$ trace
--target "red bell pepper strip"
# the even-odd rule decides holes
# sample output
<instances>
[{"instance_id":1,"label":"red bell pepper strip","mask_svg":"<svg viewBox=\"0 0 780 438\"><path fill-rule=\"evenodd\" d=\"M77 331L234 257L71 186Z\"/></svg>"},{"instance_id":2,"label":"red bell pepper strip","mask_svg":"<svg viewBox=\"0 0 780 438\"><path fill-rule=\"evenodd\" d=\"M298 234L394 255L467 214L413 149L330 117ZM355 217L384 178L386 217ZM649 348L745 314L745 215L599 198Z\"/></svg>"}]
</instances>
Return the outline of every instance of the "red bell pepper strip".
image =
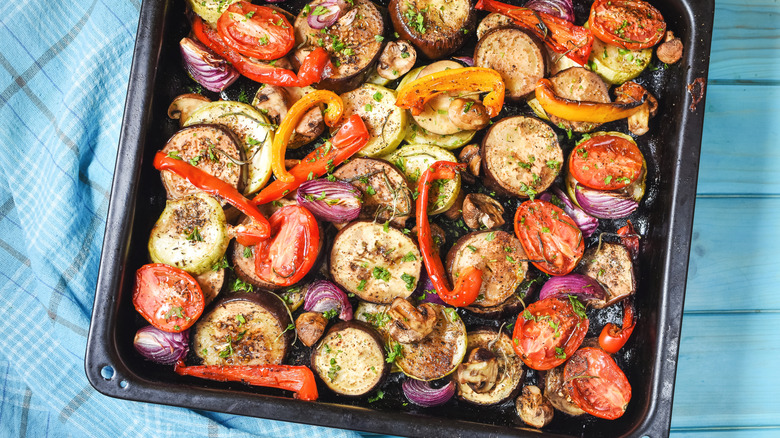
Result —
<instances>
[{"instance_id":1,"label":"red bell pepper strip","mask_svg":"<svg viewBox=\"0 0 780 438\"><path fill-rule=\"evenodd\" d=\"M476 5L477 9L500 13L513 19L516 24L532 32L546 43L545 44L556 52L564 54L582 66L586 64L591 51L594 38L592 34L588 29L573 24L558 17L526 8L522 8L492 0L479 0Z\"/></svg>"},{"instance_id":2,"label":"red bell pepper strip","mask_svg":"<svg viewBox=\"0 0 780 438\"><path fill-rule=\"evenodd\" d=\"M635 326L634 312L633 305L630 299L623 300L623 317L622 328L617 327L614 323L607 323L602 330L599 337L599 345L601 349L611 354L617 353L625 344L632 333Z\"/></svg>"},{"instance_id":3,"label":"red bell pepper strip","mask_svg":"<svg viewBox=\"0 0 780 438\"><path fill-rule=\"evenodd\" d=\"M295 392L294 398L311 402L318 399L318 393L314 376L311 370L305 366L277 365L212 366L185 366L184 362L180 360L174 365L174 370L177 374L191 376L218 381L234 381L256 386L277 388Z\"/></svg>"},{"instance_id":4,"label":"red bell pepper strip","mask_svg":"<svg viewBox=\"0 0 780 438\"><path fill-rule=\"evenodd\" d=\"M210 194L218 196L226 200L243 213L252 219L252 225L239 227L234 228L238 242L245 246L254 245L270 237L270 225L268 221L251 202L242 195L233 186L194 166L180 159L172 158L161 152L156 153L153 164L156 169L172 171L179 176L186 179L196 187Z\"/></svg>"},{"instance_id":5,"label":"red bell pepper strip","mask_svg":"<svg viewBox=\"0 0 780 438\"><path fill-rule=\"evenodd\" d=\"M369 133L362 119L358 115L354 114L342 125L330 143L326 143L308 155L298 164L288 171L293 177L293 181L286 183L279 180L275 180L258 193L252 201L257 205L265 204L280 199L290 192L296 189L304 182L324 175L362 149L369 140Z\"/></svg>"},{"instance_id":6,"label":"red bell pepper strip","mask_svg":"<svg viewBox=\"0 0 780 438\"><path fill-rule=\"evenodd\" d=\"M291 86L304 87L320 81L327 67L332 65L328 54L324 49L317 47L305 58L297 75L293 71L255 62L239 53L226 44L223 38L213 29L203 22L200 17L194 17L192 25L192 29L197 39L205 45L227 60L243 75L256 82L280 86Z\"/></svg>"},{"instance_id":7,"label":"red bell pepper strip","mask_svg":"<svg viewBox=\"0 0 780 438\"><path fill-rule=\"evenodd\" d=\"M434 244L427 212L428 205L429 189L433 181L439 179L451 179L458 170L466 167L466 165L443 161L436 161L422 175L418 183L418 197L416 203L416 217L418 242L428 275L438 295L445 303L458 307L468 306L477 299L482 283L482 271L472 266L468 267L456 275L457 279L454 289L450 289L446 277L445 271L438 250Z\"/></svg>"},{"instance_id":8,"label":"red bell pepper strip","mask_svg":"<svg viewBox=\"0 0 780 438\"><path fill-rule=\"evenodd\" d=\"M621 242L627 249L633 261L638 257L639 245L639 235L635 230L630 220L628 220L627 225L617 230L617 234L620 236Z\"/></svg>"}]
</instances>

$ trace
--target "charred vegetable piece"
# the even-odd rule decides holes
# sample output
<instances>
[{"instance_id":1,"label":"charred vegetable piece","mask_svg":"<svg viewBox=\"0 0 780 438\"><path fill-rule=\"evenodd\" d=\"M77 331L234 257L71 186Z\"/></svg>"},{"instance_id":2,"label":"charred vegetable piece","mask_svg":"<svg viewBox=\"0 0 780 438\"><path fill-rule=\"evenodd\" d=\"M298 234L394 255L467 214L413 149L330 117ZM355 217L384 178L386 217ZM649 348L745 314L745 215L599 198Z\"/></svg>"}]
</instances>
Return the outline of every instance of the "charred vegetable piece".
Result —
<instances>
[{"instance_id":1,"label":"charred vegetable piece","mask_svg":"<svg viewBox=\"0 0 780 438\"><path fill-rule=\"evenodd\" d=\"M435 134L420 126L414 120L410 120L408 126L404 140L410 144L427 144L437 146L449 150L456 149L468 143L475 135L477 131L461 131L453 134L445 135Z\"/></svg>"},{"instance_id":2,"label":"charred vegetable piece","mask_svg":"<svg viewBox=\"0 0 780 438\"><path fill-rule=\"evenodd\" d=\"M221 204L213 197L204 193L193 194L176 201L167 201L165 209L153 227L148 246L150 257L153 262L175 266L195 275L204 273L222 258L229 244L225 218Z\"/></svg>"},{"instance_id":3,"label":"charred vegetable piece","mask_svg":"<svg viewBox=\"0 0 780 438\"><path fill-rule=\"evenodd\" d=\"M390 368L390 363L385 360L384 343L376 331L366 324L358 321L336 323L320 341L312 353L311 363L315 372L328 388L341 395L356 397L365 395L380 387L388 375Z\"/></svg>"},{"instance_id":4,"label":"charred vegetable piece","mask_svg":"<svg viewBox=\"0 0 780 438\"><path fill-rule=\"evenodd\" d=\"M499 227L504 224L503 214L505 210L498 201L486 195L478 193L472 193L465 196L462 207L463 220L469 228L476 229L485 228L489 229Z\"/></svg>"},{"instance_id":5,"label":"charred vegetable piece","mask_svg":"<svg viewBox=\"0 0 780 438\"><path fill-rule=\"evenodd\" d=\"M585 415L585 413L572 398L566 386L563 375L563 367L559 366L546 372L544 378L544 397L552 404L554 408L568 415L575 416Z\"/></svg>"},{"instance_id":6,"label":"charred vegetable piece","mask_svg":"<svg viewBox=\"0 0 780 438\"><path fill-rule=\"evenodd\" d=\"M295 324L298 338L305 346L310 347L316 343L320 339L324 332L327 325L327 319L323 317L322 313L318 312L305 312L297 317Z\"/></svg>"},{"instance_id":7,"label":"charred vegetable piece","mask_svg":"<svg viewBox=\"0 0 780 438\"><path fill-rule=\"evenodd\" d=\"M468 345L471 350L468 362L460 365L457 376L458 397L468 402L480 405L493 405L501 403L514 395L519 388L523 375L523 365L521 360L514 352L511 338L506 334L490 329L480 329L469 333L468 338ZM482 377L475 379L468 376L473 372Z\"/></svg>"},{"instance_id":8,"label":"charred vegetable piece","mask_svg":"<svg viewBox=\"0 0 780 438\"><path fill-rule=\"evenodd\" d=\"M378 303L391 303L396 297L406 298L415 290L422 266L422 257L414 241L401 231L391 226L367 221L355 221L343 229L336 235L330 255L330 273L334 281L343 287L346 292L353 293L363 300Z\"/></svg>"},{"instance_id":9,"label":"charred vegetable piece","mask_svg":"<svg viewBox=\"0 0 780 438\"><path fill-rule=\"evenodd\" d=\"M628 250L622 245L613 243L603 242L600 247L593 247L587 250L583 256L582 263L578 266L577 271L597 281L602 284L606 293L605 300L601 303L596 302L592 305L597 308L602 308L634 294L636 290L636 282L632 260Z\"/></svg>"},{"instance_id":10,"label":"charred vegetable piece","mask_svg":"<svg viewBox=\"0 0 780 438\"><path fill-rule=\"evenodd\" d=\"M395 341L402 343L408 343L419 342L431 333L436 320L436 313L431 304L425 303L416 307L408 301L402 298L396 298L388 309L387 314L390 318L388 326L388 332Z\"/></svg>"},{"instance_id":11,"label":"charred vegetable piece","mask_svg":"<svg viewBox=\"0 0 780 438\"><path fill-rule=\"evenodd\" d=\"M548 69L546 51L542 42L535 36L521 29L514 27L496 28L487 33L479 40L474 53L474 62L476 66L481 67L491 68L499 72L504 81L506 88L506 98L514 100L519 100L532 93L538 80L544 78Z\"/></svg>"},{"instance_id":12,"label":"charred vegetable piece","mask_svg":"<svg viewBox=\"0 0 780 438\"><path fill-rule=\"evenodd\" d=\"M537 386L531 385L523 387L521 395L517 399L515 404L518 415L523 422L531 427L540 428L544 427L550 423L553 419L554 411L552 404L542 396L541 390Z\"/></svg>"},{"instance_id":13,"label":"charred vegetable piece","mask_svg":"<svg viewBox=\"0 0 780 438\"><path fill-rule=\"evenodd\" d=\"M191 334L193 351L202 361L204 365L243 365L282 364L289 350L295 334L295 327L288 309L279 297L269 292L258 291L236 293L226 296L217 302L195 325Z\"/></svg>"},{"instance_id":14,"label":"charred vegetable piece","mask_svg":"<svg viewBox=\"0 0 780 438\"><path fill-rule=\"evenodd\" d=\"M392 41L387 43L380 57L377 70L378 75L388 80L394 80L404 75L412 69L417 59L417 54L415 49L408 41L402 40Z\"/></svg>"},{"instance_id":15,"label":"charred vegetable piece","mask_svg":"<svg viewBox=\"0 0 780 438\"><path fill-rule=\"evenodd\" d=\"M452 53L464 44L469 35L473 34L476 24L476 13L471 0L455 0L451 1L435 0L391 0L388 8L395 31L403 38L410 41L427 57L433 59L438 59Z\"/></svg>"},{"instance_id":16,"label":"charred vegetable piece","mask_svg":"<svg viewBox=\"0 0 780 438\"><path fill-rule=\"evenodd\" d=\"M241 0L187 0L188 5L192 8L192 10L206 21L214 25L215 25L220 16L227 10L230 5Z\"/></svg>"}]
</instances>

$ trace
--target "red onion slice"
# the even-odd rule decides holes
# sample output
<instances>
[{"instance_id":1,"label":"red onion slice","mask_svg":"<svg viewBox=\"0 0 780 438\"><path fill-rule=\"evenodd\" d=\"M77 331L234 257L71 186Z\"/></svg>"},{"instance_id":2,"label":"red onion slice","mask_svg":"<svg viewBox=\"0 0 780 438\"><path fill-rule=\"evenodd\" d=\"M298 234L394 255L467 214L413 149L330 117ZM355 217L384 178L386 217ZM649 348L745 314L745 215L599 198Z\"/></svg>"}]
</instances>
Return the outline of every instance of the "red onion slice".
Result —
<instances>
[{"instance_id":1,"label":"red onion slice","mask_svg":"<svg viewBox=\"0 0 780 438\"><path fill-rule=\"evenodd\" d=\"M455 382L450 381L444 386L440 388L433 388L428 382L412 379L406 379L402 384L403 393L409 401L421 407L430 407L442 405L452 398L455 392Z\"/></svg>"},{"instance_id":2,"label":"red onion slice","mask_svg":"<svg viewBox=\"0 0 780 438\"><path fill-rule=\"evenodd\" d=\"M564 298L568 295L575 295L581 302L600 301L604 301L607 295L602 286L594 279L588 276L581 274L572 273L562 276L552 277L544 283L540 291L539 299L542 300L551 297Z\"/></svg>"},{"instance_id":3,"label":"red onion slice","mask_svg":"<svg viewBox=\"0 0 780 438\"><path fill-rule=\"evenodd\" d=\"M297 203L310 211L318 218L322 220L339 223L352 221L359 216L362 202L362 195L359 190L347 182L337 181L329 181L325 179L305 181L297 190Z\"/></svg>"},{"instance_id":4,"label":"red onion slice","mask_svg":"<svg viewBox=\"0 0 780 438\"><path fill-rule=\"evenodd\" d=\"M151 361L162 364L169 365L173 364L187 355L189 348L189 329L178 333L171 333L160 330L153 326L147 326L142 328L136 333L133 344L135 348L142 356Z\"/></svg>"},{"instance_id":5,"label":"red onion slice","mask_svg":"<svg viewBox=\"0 0 780 438\"><path fill-rule=\"evenodd\" d=\"M610 219L614 219L626 217L635 211L638 207L639 203L629 198L622 197L620 193L612 191L604 191L587 188L575 183L574 189L577 202L586 213L599 218Z\"/></svg>"},{"instance_id":6,"label":"red onion slice","mask_svg":"<svg viewBox=\"0 0 780 438\"><path fill-rule=\"evenodd\" d=\"M575 222L585 238L590 237L599 226L599 222L597 218L589 215L579 207L573 204L567 195L563 191L554 186L550 189L553 193L546 192L540 195L540 199L550 202L562 208ZM560 201L560 205L556 204L554 196Z\"/></svg>"},{"instance_id":7,"label":"red onion slice","mask_svg":"<svg viewBox=\"0 0 780 438\"><path fill-rule=\"evenodd\" d=\"M412 295L419 303L429 303L442 305L448 307L452 307L441 299L437 293L425 269L422 269L421 276L417 288Z\"/></svg>"},{"instance_id":8,"label":"red onion slice","mask_svg":"<svg viewBox=\"0 0 780 438\"><path fill-rule=\"evenodd\" d=\"M353 315L353 310L346 294L335 284L325 280L321 280L313 283L308 286L304 299L304 310L324 313L335 309L339 310L339 319L346 321L352 320Z\"/></svg>"},{"instance_id":9,"label":"red onion slice","mask_svg":"<svg viewBox=\"0 0 780 438\"><path fill-rule=\"evenodd\" d=\"M464 56L458 56L460 57L456 57L452 58L454 59L461 62L467 66L469 67L473 67L474 65L474 59L470 57Z\"/></svg>"},{"instance_id":10,"label":"red onion slice","mask_svg":"<svg viewBox=\"0 0 780 438\"><path fill-rule=\"evenodd\" d=\"M337 3L336 1L326 1L318 4L312 4L307 19L308 25L313 29L319 30L334 24L342 14L343 10Z\"/></svg>"},{"instance_id":11,"label":"red onion slice","mask_svg":"<svg viewBox=\"0 0 780 438\"><path fill-rule=\"evenodd\" d=\"M185 37L180 42L180 49L184 63L185 70L193 79L205 88L214 92L221 92L235 81L240 75L232 65L205 46L199 42Z\"/></svg>"},{"instance_id":12,"label":"red onion slice","mask_svg":"<svg viewBox=\"0 0 780 438\"><path fill-rule=\"evenodd\" d=\"M525 5L525 7L540 12L552 15L573 23L575 21L575 17L572 0L530 0Z\"/></svg>"}]
</instances>

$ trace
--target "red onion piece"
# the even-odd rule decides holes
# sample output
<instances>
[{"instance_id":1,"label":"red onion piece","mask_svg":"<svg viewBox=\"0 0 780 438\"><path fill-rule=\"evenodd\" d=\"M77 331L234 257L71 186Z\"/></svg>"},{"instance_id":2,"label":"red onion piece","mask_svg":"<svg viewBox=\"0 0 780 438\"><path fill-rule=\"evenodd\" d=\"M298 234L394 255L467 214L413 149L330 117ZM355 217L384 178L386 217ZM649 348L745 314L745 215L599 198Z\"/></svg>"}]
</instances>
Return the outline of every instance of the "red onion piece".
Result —
<instances>
[{"instance_id":1,"label":"red onion piece","mask_svg":"<svg viewBox=\"0 0 780 438\"><path fill-rule=\"evenodd\" d=\"M348 222L357 218L361 210L362 196L359 190L347 182L337 181L329 181L325 179L305 181L297 190L297 203L306 208L319 219L332 222Z\"/></svg>"},{"instance_id":2,"label":"red onion piece","mask_svg":"<svg viewBox=\"0 0 780 438\"><path fill-rule=\"evenodd\" d=\"M443 301L436 292L435 288L427 274L426 270L423 268L417 288L411 296L416 299L418 303L428 303L437 304L449 307L451 306Z\"/></svg>"},{"instance_id":3,"label":"red onion piece","mask_svg":"<svg viewBox=\"0 0 780 438\"><path fill-rule=\"evenodd\" d=\"M412 379L406 379L402 384L403 393L409 401L421 407L430 407L442 405L452 398L455 392L455 382L450 381L444 386L440 388L433 388L429 382Z\"/></svg>"},{"instance_id":4,"label":"red onion piece","mask_svg":"<svg viewBox=\"0 0 780 438\"><path fill-rule=\"evenodd\" d=\"M572 273L562 276L552 277L544 283L540 291L539 300L551 297L564 298L568 295L575 295L581 302L598 301L602 301L606 299L606 293L602 286L594 279L588 276L581 274Z\"/></svg>"},{"instance_id":5,"label":"red onion piece","mask_svg":"<svg viewBox=\"0 0 780 438\"><path fill-rule=\"evenodd\" d=\"M176 363L180 359L185 357L189 349L189 330L176 333L165 332L151 325L142 328L136 333L133 345L138 352L147 359L157 363L169 365Z\"/></svg>"},{"instance_id":6,"label":"red onion piece","mask_svg":"<svg viewBox=\"0 0 780 438\"><path fill-rule=\"evenodd\" d=\"M313 283L308 286L304 299L304 311L325 312L335 309L339 309L339 319L346 321L352 320L353 314L353 310L346 294L335 284L325 280L321 280Z\"/></svg>"},{"instance_id":7,"label":"red onion piece","mask_svg":"<svg viewBox=\"0 0 780 438\"><path fill-rule=\"evenodd\" d=\"M573 23L575 21L575 17L572 0L529 0L524 6L527 8L540 12L552 15Z\"/></svg>"},{"instance_id":8,"label":"red onion piece","mask_svg":"<svg viewBox=\"0 0 780 438\"><path fill-rule=\"evenodd\" d=\"M461 56L457 57L452 58L463 63L467 66L469 67L473 67L474 65L474 59L470 57L464 56Z\"/></svg>"},{"instance_id":9,"label":"red onion piece","mask_svg":"<svg viewBox=\"0 0 780 438\"><path fill-rule=\"evenodd\" d=\"M336 1L325 1L321 3L311 5L311 9L308 14L307 21L308 25L313 29L319 30L334 24L342 14L343 10L337 3Z\"/></svg>"},{"instance_id":10,"label":"red onion piece","mask_svg":"<svg viewBox=\"0 0 780 438\"><path fill-rule=\"evenodd\" d=\"M585 212L595 217L607 219L614 219L626 217L635 211L638 207L638 202L623 196L618 192L597 190L587 188L575 183L574 187L576 200Z\"/></svg>"},{"instance_id":11,"label":"red onion piece","mask_svg":"<svg viewBox=\"0 0 780 438\"><path fill-rule=\"evenodd\" d=\"M216 92L220 92L237 80L240 75L232 65L205 46L199 42L185 37L180 42L180 49L184 63L185 69L191 78L210 91Z\"/></svg>"},{"instance_id":12,"label":"red onion piece","mask_svg":"<svg viewBox=\"0 0 780 438\"><path fill-rule=\"evenodd\" d=\"M540 199L550 202L559 206L571 217L580 229L585 238L590 237L595 231L599 225L598 219L589 215L579 207L573 204L567 195L563 191L554 186L550 189L553 193L546 192L540 195ZM560 201L560 205L556 204L554 196Z\"/></svg>"}]
</instances>

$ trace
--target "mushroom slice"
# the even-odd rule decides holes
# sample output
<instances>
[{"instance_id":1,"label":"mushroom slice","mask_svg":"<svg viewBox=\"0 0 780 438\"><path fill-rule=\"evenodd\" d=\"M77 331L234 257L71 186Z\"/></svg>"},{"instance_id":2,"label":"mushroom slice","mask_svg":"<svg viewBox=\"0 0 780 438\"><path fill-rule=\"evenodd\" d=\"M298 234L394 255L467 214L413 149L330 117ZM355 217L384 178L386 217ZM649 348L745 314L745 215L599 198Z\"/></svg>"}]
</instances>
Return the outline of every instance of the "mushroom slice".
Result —
<instances>
[{"instance_id":1,"label":"mushroom slice","mask_svg":"<svg viewBox=\"0 0 780 438\"><path fill-rule=\"evenodd\" d=\"M467 226L473 229L478 229L482 227L489 228L499 227L505 223L503 217L504 209L499 202L487 195L476 193L472 193L465 197L462 208L463 218Z\"/></svg>"},{"instance_id":2,"label":"mushroom slice","mask_svg":"<svg viewBox=\"0 0 780 438\"><path fill-rule=\"evenodd\" d=\"M423 339L432 332L436 319L436 313L434 308L430 304L426 303L422 304L416 308L409 302L402 298L395 298L387 313L391 320L388 329L390 336L395 340L401 343L408 343L417 342Z\"/></svg>"},{"instance_id":3,"label":"mushroom slice","mask_svg":"<svg viewBox=\"0 0 780 438\"><path fill-rule=\"evenodd\" d=\"M410 71L416 62L417 54L413 46L407 40L398 40L387 43L380 57L377 69L378 75L386 79L393 80L397 79Z\"/></svg>"},{"instance_id":4,"label":"mushroom slice","mask_svg":"<svg viewBox=\"0 0 780 438\"><path fill-rule=\"evenodd\" d=\"M184 122L188 119L191 113L206 104L211 102L209 99L201 95L192 93L188 93L177 96L171 103L168 108L167 114L169 118L179 120L180 126L183 126Z\"/></svg>"},{"instance_id":5,"label":"mushroom slice","mask_svg":"<svg viewBox=\"0 0 780 438\"><path fill-rule=\"evenodd\" d=\"M484 393L488 392L495 386L498 375L498 362L495 355L489 350L485 348L479 347L473 349L469 355L468 362L464 363L459 366L457 375L458 383L462 384L468 384L476 393Z\"/></svg>"},{"instance_id":6,"label":"mushroom slice","mask_svg":"<svg viewBox=\"0 0 780 438\"><path fill-rule=\"evenodd\" d=\"M324 332L328 321L320 312L305 312L298 316L295 322L296 329L298 336L302 343L308 347L310 347L318 341Z\"/></svg>"},{"instance_id":7,"label":"mushroom slice","mask_svg":"<svg viewBox=\"0 0 780 438\"><path fill-rule=\"evenodd\" d=\"M474 99L456 98L450 104L448 108L448 117L454 125L464 130L470 130L474 131L482 129L488 126L490 120L486 109L482 103Z\"/></svg>"},{"instance_id":8,"label":"mushroom slice","mask_svg":"<svg viewBox=\"0 0 780 438\"><path fill-rule=\"evenodd\" d=\"M540 389L534 385L528 385L523 388L520 396L517 398L515 403L518 415L523 422L532 427L537 428L541 428L549 424L553 420L554 410L551 403L543 397Z\"/></svg>"},{"instance_id":9,"label":"mushroom slice","mask_svg":"<svg viewBox=\"0 0 780 438\"><path fill-rule=\"evenodd\" d=\"M628 81L615 89L616 97L616 102L627 103L631 103L645 100L645 102L638 111L627 118L628 126L630 132L636 135L642 135L648 132L649 128L649 119L654 116L657 111L658 103L654 96L647 91L644 87L632 81Z\"/></svg>"}]
</instances>

